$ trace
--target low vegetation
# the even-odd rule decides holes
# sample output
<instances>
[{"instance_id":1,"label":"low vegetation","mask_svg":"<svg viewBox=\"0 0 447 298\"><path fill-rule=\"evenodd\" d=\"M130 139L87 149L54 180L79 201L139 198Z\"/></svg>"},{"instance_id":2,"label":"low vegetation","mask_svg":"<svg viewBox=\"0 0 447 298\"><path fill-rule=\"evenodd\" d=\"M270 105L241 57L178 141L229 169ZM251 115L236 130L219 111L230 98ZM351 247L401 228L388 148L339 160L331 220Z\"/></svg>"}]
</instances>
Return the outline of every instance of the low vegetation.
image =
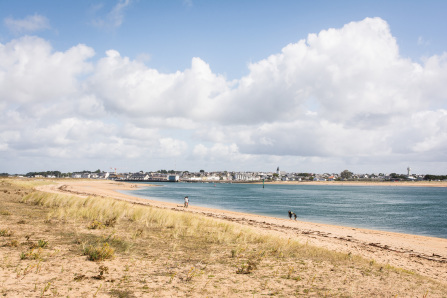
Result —
<instances>
[{"instance_id":1,"label":"low vegetation","mask_svg":"<svg viewBox=\"0 0 447 298\"><path fill-rule=\"evenodd\" d=\"M2 273L1 293L13 296L89 296L104 295L120 297L149 296L221 296L242 297L267 295L284 297L295 296L329 296L358 297L383 296L438 297L447 296L447 286L417 275L409 271L384 265L352 255L329 251L292 240L259 233L245 226L189 213L138 205L107 198L91 197L86 198L41 192L34 189L38 184L49 182L32 180L2 179L0 183L0 208L10 215L0 216L0 253Z\"/></svg>"},{"instance_id":2,"label":"low vegetation","mask_svg":"<svg viewBox=\"0 0 447 298\"><path fill-rule=\"evenodd\" d=\"M100 261L113 258L114 254L114 249L110 247L109 243L107 242L106 242L99 246L97 246L89 245L83 248L83 254L87 256L88 260L95 261Z\"/></svg>"}]
</instances>

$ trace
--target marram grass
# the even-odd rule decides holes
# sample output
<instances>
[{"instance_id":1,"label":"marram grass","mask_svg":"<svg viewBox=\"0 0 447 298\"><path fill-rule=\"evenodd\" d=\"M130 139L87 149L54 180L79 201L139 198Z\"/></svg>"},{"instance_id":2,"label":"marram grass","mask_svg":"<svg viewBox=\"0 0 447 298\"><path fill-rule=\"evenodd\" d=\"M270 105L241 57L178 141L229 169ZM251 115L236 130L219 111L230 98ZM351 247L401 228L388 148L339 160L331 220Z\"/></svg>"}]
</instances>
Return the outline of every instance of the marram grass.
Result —
<instances>
[{"instance_id":1,"label":"marram grass","mask_svg":"<svg viewBox=\"0 0 447 298\"><path fill-rule=\"evenodd\" d=\"M219 243L252 241L259 242L265 242L268 237L254 233L248 228L237 226L233 224L213 219L206 218L202 216L194 214L144 206L136 205L130 203L109 198L88 197L84 198L73 196L35 191L22 198L22 202L44 206L52 208L47 217L66 218L83 218L99 223L105 223L111 220L128 220L141 223L147 226L155 226L173 230L173 234L184 236L201 234L211 242Z\"/></svg>"},{"instance_id":2,"label":"marram grass","mask_svg":"<svg viewBox=\"0 0 447 298\"><path fill-rule=\"evenodd\" d=\"M49 185L49 184L53 184L55 183L49 180L31 179L27 178L17 179L11 179L7 178L9 179L5 179L2 181L7 181L16 186L25 188L30 189L34 188L38 186Z\"/></svg>"},{"instance_id":3,"label":"marram grass","mask_svg":"<svg viewBox=\"0 0 447 298\"><path fill-rule=\"evenodd\" d=\"M181 212L147 206L136 205L131 203L110 198L96 197L90 197L84 198L70 195L49 193L39 191L35 191L23 197L23 202L45 206L52 208L47 217L66 218L82 218L102 223L112 219L119 221L128 220L144 224L146 226L154 226L168 229L174 238L189 236L199 237L208 243L241 245L251 243L260 244L272 254L279 256L288 256L303 253L310 255L316 258L326 258L330 256L335 260L346 259L346 254L337 253L307 245L301 244L297 241L284 239L276 236L256 233L253 229L233 223L185 212ZM48 181L23 180L19 182L22 187L34 188L39 185L48 184Z\"/></svg>"},{"instance_id":4,"label":"marram grass","mask_svg":"<svg viewBox=\"0 0 447 298\"><path fill-rule=\"evenodd\" d=\"M259 234L250 228L216 219L207 218L201 215L146 206L136 205L110 198L89 197L85 198L61 194L47 193L39 191L35 191L22 198L22 202L50 207L49 218L69 219L67 218L84 218L103 225L109 220L114 220L118 221L125 220L141 223L146 226L154 226L166 229L171 237L175 239L182 237L195 236L205 243L224 244L232 244L241 246L249 244L259 244L259 250L266 254L281 258L299 256L310 257L315 260L323 260L337 263L360 258L307 245L291 239L285 239L272 235Z\"/></svg>"}]
</instances>

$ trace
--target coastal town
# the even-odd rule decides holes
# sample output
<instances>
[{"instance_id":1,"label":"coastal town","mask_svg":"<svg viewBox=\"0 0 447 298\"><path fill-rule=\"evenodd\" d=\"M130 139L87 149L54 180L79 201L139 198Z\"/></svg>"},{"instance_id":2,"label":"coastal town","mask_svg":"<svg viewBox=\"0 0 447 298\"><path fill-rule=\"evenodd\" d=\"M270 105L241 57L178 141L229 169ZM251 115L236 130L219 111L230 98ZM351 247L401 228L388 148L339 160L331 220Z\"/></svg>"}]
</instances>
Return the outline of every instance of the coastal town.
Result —
<instances>
[{"instance_id":1,"label":"coastal town","mask_svg":"<svg viewBox=\"0 0 447 298\"><path fill-rule=\"evenodd\" d=\"M371 181L375 182L386 181L413 181L436 180L446 180L447 176L420 174L412 174L410 167L406 168L407 172L403 174L392 173L388 174L382 173L362 174L358 174L345 170L340 173L325 173L321 174L297 172L289 172L281 171L278 166L276 171L266 172L246 171L248 172L220 171L206 172L204 169L197 172L167 170L130 172L118 172L116 168L110 168L110 171L82 171L78 172L62 173L58 171L36 172L27 173L24 177L43 178L63 178L86 179L102 179L122 181L173 182L231 183L271 182L284 181L306 182L311 181Z\"/></svg>"}]
</instances>

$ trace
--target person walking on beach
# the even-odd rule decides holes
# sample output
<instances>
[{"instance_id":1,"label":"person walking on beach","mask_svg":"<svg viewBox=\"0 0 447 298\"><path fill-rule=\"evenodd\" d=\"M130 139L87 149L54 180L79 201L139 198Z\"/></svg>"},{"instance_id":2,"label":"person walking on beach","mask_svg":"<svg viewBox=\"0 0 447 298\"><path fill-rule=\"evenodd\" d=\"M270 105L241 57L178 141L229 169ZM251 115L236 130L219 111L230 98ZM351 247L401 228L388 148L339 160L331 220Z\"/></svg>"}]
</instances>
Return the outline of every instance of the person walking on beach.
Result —
<instances>
[{"instance_id":1,"label":"person walking on beach","mask_svg":"<svg viewBox=\"0 0 447 298\"><path fill-rule=\"evenodd\" d=\"M188 196L185 196L184 201L184 206L186 209L189 205L189 200Z\"/></svg>"},{"instance_id":2,"label":"person walking on beach","mask_svg":"<svg viewBox=\"0 0 447 298\"><path fill-rule=\"evenodd\" d=\"M293 212L294 219L296 222L297 217L296 213Z\"/></svg>"},{"instance_id":3,"label":"person walking on beach","mask_svg":"<svg viewBox=\"0 0 447 298\"><path fill-rule=\"evenodd\" d=\"M288 214L290 219L292 219L292 213L289 209Z\"/></svg>"}]
</instances>

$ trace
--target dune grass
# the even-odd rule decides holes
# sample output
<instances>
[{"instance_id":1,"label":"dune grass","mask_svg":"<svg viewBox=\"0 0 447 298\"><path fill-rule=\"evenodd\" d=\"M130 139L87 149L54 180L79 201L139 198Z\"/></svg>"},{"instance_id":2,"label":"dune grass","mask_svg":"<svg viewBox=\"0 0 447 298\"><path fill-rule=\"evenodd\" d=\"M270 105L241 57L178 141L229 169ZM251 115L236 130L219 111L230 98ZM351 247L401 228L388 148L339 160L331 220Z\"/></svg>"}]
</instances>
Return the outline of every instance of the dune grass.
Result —
<instances>
[{"instance_id":1,"label":"dune grass","mask_svg":"<svg viewBox=\"0 0 447 298\"><path fill-rule=\"evenodd\" d=\"M27 249L20 254L21 262L52 261L57 257L49 258L50 251L53 247L52 255L57 255L59 249L53 249L59 245L72 253L61 256L61 262L66 259L84 257L83 263L74 269L63 269L83 271L74 273L76 283L84 283L91 286L99 275L104 284L95 284L95 290L112 295L119 293L158 296L214 296L219 295L241 297L261 295L288 296L312 295L317 296L422 296L428 292L433 297L447 295L446 286L403 269L380 264L357 256L327 250L269 234L260 234L255 230L242 225L196 214L133 204L109 198L91 197L86 198L38 191L34 188L49 181L8 180L1 185L12 185L19 205L1 207L11 213L10 218L22 212L27 220L16 217L16 222L27 221L22 225L35 226L40 237L58 237L58 243L50 242L50 249L31 251ZM18 237L29 237L3 224L0 228L5 233L5 248L23 250L23 246L7 246L12 240L7 235ZM100 272L89 277L89 273L96 262L102 262Z\"/></svg>"},{"instance_id":2,"label":"dune grass","mask_svg":"<svg viewBox=\"0 0 447 298\"><path fill-rule=\"evenodd\" d=\"M52 208L48 213L48 218L68 219L79 218L91 220L90 227L99 228L109 226L108 221L129 221L139 223L146 227L156 227L165 229L168 236L174 239L189 237L194 237L205 243L224 245L237 245L241 247L253 244L257 245L261 255L266 254L278 257L285 258L300 256L320 261L328 261L334 263L343 262L348 259L352 261L363 262L369 262L355 256L334 252L308 245L302 244L297 241L289 239L287 240L271 235L260 234L249 228L233 223L204 217L200 215L133 204L108 198L89 197L85 198L35 191L23 197L22 202Z\"/></svg>"}]
</instances>

